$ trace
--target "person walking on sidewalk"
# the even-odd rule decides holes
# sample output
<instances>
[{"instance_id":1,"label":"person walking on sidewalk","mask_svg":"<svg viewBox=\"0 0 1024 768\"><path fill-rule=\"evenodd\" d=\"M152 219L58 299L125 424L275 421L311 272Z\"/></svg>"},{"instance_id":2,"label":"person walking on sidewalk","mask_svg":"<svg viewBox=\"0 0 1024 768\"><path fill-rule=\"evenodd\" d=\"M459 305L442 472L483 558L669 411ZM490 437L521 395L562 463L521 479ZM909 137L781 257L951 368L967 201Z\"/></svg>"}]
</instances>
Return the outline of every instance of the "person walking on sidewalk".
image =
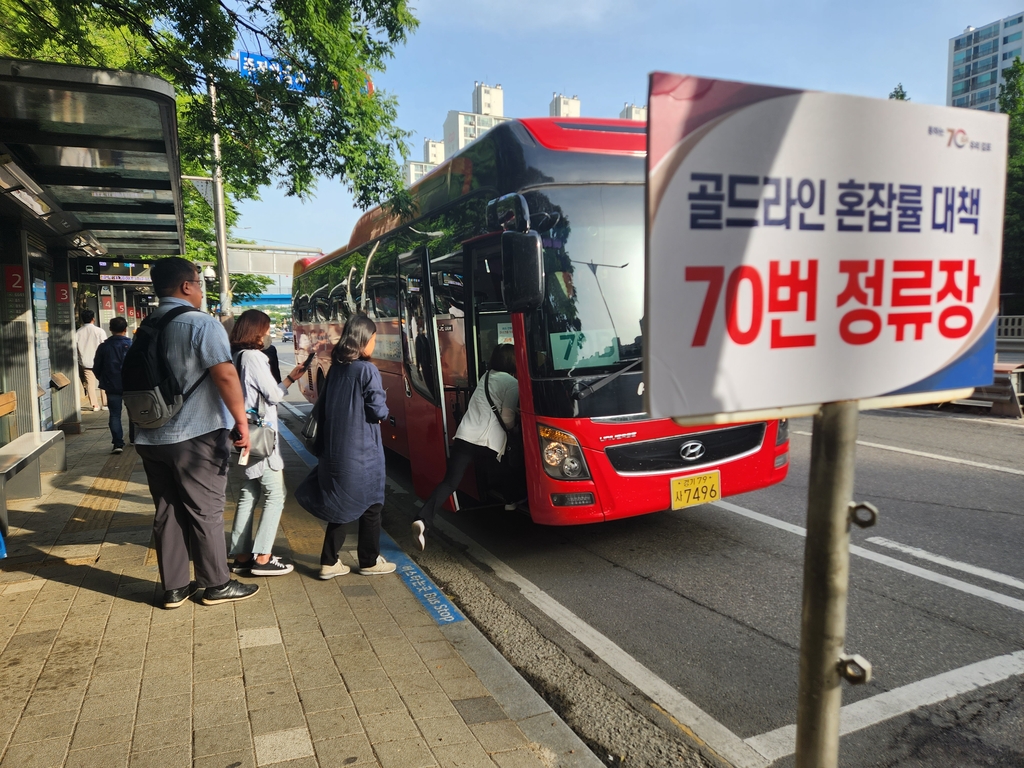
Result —
<instances>
[{"instance_id":1,"label":"person walking on sidewalk","mask_svg":"<svg viewBox=\"0 0 1024 768\"><path fill-rule=\"evenodd\" d=\"M376 343L376 324L363 314L349 319L332 355L332 366L318 404L321 420L317 435L319 463L296 490L296 498L302 507L327 523L321 559L320 579L328 579L348 573L350 569L340 561L339 554L345 538L343 525L358 519L358 571L366 575L393 573L397 567L380 556L380 536L385 484L385 463L379 423L389 415L379 370L369 361Z\"/></svg>"},{"instance_id":2,"label":"person walking on sidewalk","mask_svg":"<svg viewBox=\"0 0 1024 768\"><path fill-rule=\"evenodd\" d=\"M295 566L271 555L285 501L284 465L280 447L280 439L277 435L273 455L245 468L245 479L240 488L233 525L229 554L234 557L229 569L235 573L249 573L253 576L272 576L291 573ZM278 433L277 403L285 397L291 384L303 374L304 367L298 364L281 383L275 382L269 358L264 354L264 343L270 329L270 317L259 310L247 310L238 317L230 334L231 348L241 381L246 409L248 413L259 412L262 402L264 423ZM253 534L254 511L262 496L263 506L259 525L254 541Z\"/></svg>"},{"instance_id":3,"label":"person walking on sidewalk","mask_svg":"<svg viewBox=\"0 0 1024 768\"><path fill-rule=\"evenodd\" d=\"M95 322L95 313L88 309L83 309L80 315L82 324L75 334L75 343L79 365L83 372L86 392L92 411L96 412L106 408L105 396L98 388L98 381L94 371L95 355L98 348L106 339L106 334Z\"/></svg>"},{"instance_id":4,"label":"person walking on sidewalk","mask_svg":"<svg viewBox=\"0 0 1024 768\"><path fill-rule=\"evenodd\" d=\"M123 317L115 317L110 320L109 326L111 334L96 350L94 361L94 368L100 388L104 393L109 409L109 418L108 422L113 444L112 454L121 454L125 446L122 423L122 398L123 392L121 372L124 359L131 342L126 336L127 322Z\"/></svg>"},{"instance_id":5,"label":"person walking on sidewalk","mask_svg":"<svg viewBox=\"0 0 1024 768\"><path fill-rule=\"evenodd\" d=\"M488 461L500 461L507 446L507 430L515 425L518 402L518 388L514 348L512 344L500 344L492 352L487 371L471 397L464 416L456 432L444 479L434 490L424 504L412 525L414 539L421 550L425 549L425 533L432 527L435 513L456 490L470 464L478 457ZM506 428L498 423L500 417Z\"/></svg>"},{"instance_id":6,"label":"person walking on sidewalk","mask_svg":"<svg viewBox=\"0 0 1024 768\"><path fill-rule=\"evenodd\" d=\"M234 426L235 447L248 448L248 426L241 387L231 356L228 336L219 321L202 311L185 311L173 318L160 333L159 347L166 351L167 363L182 392L191 392L177 413L159 428L139 428L135 439L136 449L143 462L155 508L154 529L158 564L165 591L163 606L168 609L177 608L201 588L205 588L202 601L206 606L249 598L260 589L257 584L243 584L229 577L223 516L232 439L229 430ZM149 317L155 320L176 307L200 308L202 299L202 283L194 263L180 257L159 259L151 269L152 286L161 303ZM194 563L195 581L190 581L189 559Z\"/></svg>"}]
</instances>

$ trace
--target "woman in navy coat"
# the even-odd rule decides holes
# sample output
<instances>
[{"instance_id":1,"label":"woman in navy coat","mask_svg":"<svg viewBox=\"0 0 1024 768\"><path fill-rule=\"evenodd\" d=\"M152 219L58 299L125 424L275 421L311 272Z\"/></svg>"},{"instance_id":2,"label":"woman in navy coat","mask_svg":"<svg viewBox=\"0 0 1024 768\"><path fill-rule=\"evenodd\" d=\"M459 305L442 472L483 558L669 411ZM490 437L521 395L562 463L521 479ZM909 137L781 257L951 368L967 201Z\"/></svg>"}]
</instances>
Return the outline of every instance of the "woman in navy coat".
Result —
<instances>
[{"instance_id":1,"label":"woman in navy coat","mask_svg":"<svg viewBox=\"0 0 1024 768\"><path fill-rule=\"evenodd\" d=\"M349 572L349 567L341 563L338 555L345 540L344 524L359 519L357 554L359 573L367 575L393 573L397 567L380 556L379 545L385 483L385 463L379 423L389 415L379 370L370 361L376 338L376 324L366 316L358 315L349 319L332 356L332 364L319 408L321 414L317 437L319 463L296 490L296 499L305 509L328 523L321 555L320 579L329 579Z\"/></svg>"}]
</instances>

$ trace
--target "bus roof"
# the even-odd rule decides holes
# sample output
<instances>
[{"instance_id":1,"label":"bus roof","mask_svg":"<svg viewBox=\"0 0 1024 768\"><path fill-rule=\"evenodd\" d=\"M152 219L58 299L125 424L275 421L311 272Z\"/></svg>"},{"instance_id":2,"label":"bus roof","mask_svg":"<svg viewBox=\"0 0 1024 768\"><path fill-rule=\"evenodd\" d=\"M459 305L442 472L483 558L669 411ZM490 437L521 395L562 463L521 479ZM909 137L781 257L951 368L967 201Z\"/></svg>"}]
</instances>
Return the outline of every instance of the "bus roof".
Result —
<instances>
[{"instance_id":1,"label":"bus roof","mask_svg":"<svg viewBox=\"0 0 1024 768\"><path fill-rule=\"evenodd\" d=\"M647 125L641 122L619 119L547 117L515 119L499 124L433 169L409 189L417 214L404 218L379 206L363 214L354 227L348 243L322 257L297 261L293 269L296 277L390 231L406 221L412 221L477 189L493 188L496 195L518 190L541 170L547 183L613 180L643 182L643 158L646 153ZM566 153L586 153L599 156L585 162L559 162L558 156L566 157Z\"/></svg>"},{"instance_id":2,"label":"bus roof","mask_svg":"<svg viewBox=\"0 0 1024 768\"><path fill-rule=\"evenodd\" d=\"M621 119L577 118L527 118L520 121L540 144L549 149L562 151L591 152L642 155L646 153L647 123Z\"/></svg>"}]
</instances>

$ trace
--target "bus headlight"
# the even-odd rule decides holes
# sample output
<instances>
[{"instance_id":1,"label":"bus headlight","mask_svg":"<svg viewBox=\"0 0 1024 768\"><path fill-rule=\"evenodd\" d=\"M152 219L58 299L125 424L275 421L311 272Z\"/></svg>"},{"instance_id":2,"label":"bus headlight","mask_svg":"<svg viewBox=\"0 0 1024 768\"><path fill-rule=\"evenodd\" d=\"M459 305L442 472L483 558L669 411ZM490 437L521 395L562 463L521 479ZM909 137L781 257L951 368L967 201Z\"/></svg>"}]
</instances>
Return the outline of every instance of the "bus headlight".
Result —
<instances>
[{"instance_id":1,"label":"bus headlight","mask_svg":"<svg viewBox=\"0 0 1024 768\"><path fill-rule=\"evenodd\" d=\"M579 444L575 437L569 433L541 424L537 426L543 468L551 478L567 480L589 479L590 475Z\"/></svg>"}]
</instances>

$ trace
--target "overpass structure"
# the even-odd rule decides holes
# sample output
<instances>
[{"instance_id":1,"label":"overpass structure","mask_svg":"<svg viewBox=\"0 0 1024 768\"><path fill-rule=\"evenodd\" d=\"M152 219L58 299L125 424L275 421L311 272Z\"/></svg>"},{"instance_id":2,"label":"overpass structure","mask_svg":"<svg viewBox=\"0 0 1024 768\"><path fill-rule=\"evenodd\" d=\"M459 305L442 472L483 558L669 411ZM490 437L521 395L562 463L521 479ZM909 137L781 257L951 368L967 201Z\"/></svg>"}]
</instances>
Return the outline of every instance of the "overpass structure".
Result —
<instances>
[{"instance_id":1,"label":"overpass structure","mask_svg":"<svg viewBox=\"0 0 1024 768\"><path fill-rule=\"evenodd\" d=\"M271 277L275 281L259 298L239 303L243 305L287 305L291 303L291 289L293 266L296 260L322 255L320 248L311 248L254 244L228 243L228 267L230 273L238 273L264 275Z\"/></svg>"}]
</instances>

